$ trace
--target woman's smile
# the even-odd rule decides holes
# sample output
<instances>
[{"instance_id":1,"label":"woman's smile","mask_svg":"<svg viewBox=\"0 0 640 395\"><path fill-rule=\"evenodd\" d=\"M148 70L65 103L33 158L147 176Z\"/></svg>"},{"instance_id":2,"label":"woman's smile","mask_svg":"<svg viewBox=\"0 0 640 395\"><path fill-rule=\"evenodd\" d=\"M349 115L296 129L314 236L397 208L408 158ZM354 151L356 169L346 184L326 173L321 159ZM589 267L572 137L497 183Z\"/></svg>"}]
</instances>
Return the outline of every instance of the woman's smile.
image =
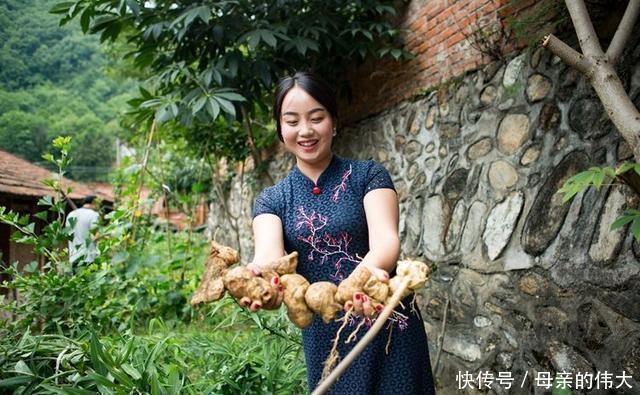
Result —
<instances>
[{"instance_id":1,"label":"woman's smile","mask_svg":"<svg viewBox=\"0 0 640 395\"><path fill-rule=\"evenodd\" d=\"M315 139L310 140L300 141L298 143L303 149L303 151L308 152L312 152L317 148L319 140Z\"/></svg>"}]
</instances>

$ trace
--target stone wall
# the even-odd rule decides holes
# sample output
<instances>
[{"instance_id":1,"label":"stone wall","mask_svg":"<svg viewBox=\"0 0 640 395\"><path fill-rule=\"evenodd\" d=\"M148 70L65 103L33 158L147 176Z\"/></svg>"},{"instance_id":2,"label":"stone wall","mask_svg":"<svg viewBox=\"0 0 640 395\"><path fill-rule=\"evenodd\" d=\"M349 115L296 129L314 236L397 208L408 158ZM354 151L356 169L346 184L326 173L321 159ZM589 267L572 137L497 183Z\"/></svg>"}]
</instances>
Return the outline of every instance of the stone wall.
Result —
<instances>
[{"instance_id":1,"label":"stone wall","mask_svg":"<svg viewBox=\"0 0 640 395\"><path fill-rule=\"evenodd\" d=\"M511 392L494 382L492 393L544 393L533 379L537 372L608 373L632 375L632 389L617 388L616 393L638 393L640 385L640 248L627 228L613 232L608 229L615 218L628 207L637 207L638 201L626 187L604 187L587 191L564 205L556 191L570 175L594 165L612 165L632 155L606 117L596 96L584 80L576 73L540 49L531 55L523 53L504 64L491 64L418 99L399 105L339 133L336 147L340 155L381 161L392 174L401 202L402 254L433 260L438 269L418 299L429 337L434 373L442 394L459 393L456 375L461 371L512 372L515 382ZM254 195L246 182L233 184L230 200L240 223L242 245L247 259L251 254L249 207ZM636 104L640 104L640 44L627 59L625 76ZM292 159L280 151L270 166L276 180L292 167ZM214 203L211 227L221 227L220 238L235 239Z\"/></svg>"}]
</instances>

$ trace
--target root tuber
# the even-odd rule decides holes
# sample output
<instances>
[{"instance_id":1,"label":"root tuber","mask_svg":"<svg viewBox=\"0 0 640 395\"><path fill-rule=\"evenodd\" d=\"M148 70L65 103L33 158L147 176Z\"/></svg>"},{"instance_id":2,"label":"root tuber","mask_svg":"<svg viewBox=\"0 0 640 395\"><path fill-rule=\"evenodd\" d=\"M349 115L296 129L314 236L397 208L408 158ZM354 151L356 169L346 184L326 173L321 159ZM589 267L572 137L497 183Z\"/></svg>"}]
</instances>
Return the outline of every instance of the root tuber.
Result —
<instances>
[{"instance_id":1,"label":"root tuber","mask_svg":"<svg viewBox=\"0 0 640 395\"><path fill-rule=\"evenodd\" d=\"M274 271L279 275L292 274L296 273L297 265L298 252L294 250L294 252L276 260L259 266L263 271Z\"/></svg>"},{"instance_id":2,"label":"root tuber","mask_svg":"<svg viewBox=\"0 0 640 395\"><path fill-rule=\"evenodd\" d=\"M364 285L370 278L373 274L364 266L361 265L356 267L352 273L344 280L339 284L335 299L342 305L348 301L352 300L353 295L357 292L363 292Z\"/></svg>"},{"instance_id":3,"label":"root tuber","mask_svg":"<svg viewBox=\"0 0 640 395\"><path fill-rule=\"evenodd\" d=\"M310 325L313 319L313 313L307 305L305 301L305 295L309 286L309 282L302 276L298 274L286 274L281 277L281 281L284 287L284 302L287 307L288 316L295 325L301 328L305 328Z\"/></svg>"},{"instance_id":4,"label":"root tuber","mask_svg":"<svg viewBox=\"0 0 640 395\"><path fill-rule=\"evenodd\" d=\"M344 308L346 303L350 303L355 293L360 292L367 295L375 311L380 312L403 283L407 283L406 289L402 293L402 297L407 296L411 291L424 286L430 271L428 266L422 262L406 260L398 262L396 271L397 275L390 280L388 285L377 278L366 266L360 265L338 286L330 282L320 282L311 284L303 277L296 273L298 252L294 252L276 260L260 266L262 273L258 276L244 266L228 268L238 262L238 254L235 250L212 241L210 254L202 281L191 301L194 305L218 300L224 295L225 289L237 300L251 300L253 309L260 308L270 310L279 308L281 296L288 310L288 316L295 325L305 329L312 322L313 314L317 314L327 323L335 319L336 314Z\"/></svg>"},{"instance_id":5,"label":"root tuber","mask_svg":"<svg viewBox=\"0 0 640 395\"><path fill-rule=\"evenodd\" d=\"M221 277L226 269L239 261L239 256L236 250L226 246L221 245L214 241L211 241L210 248L210 253L206 265L205 273L198 289L192 298L191 304L196 305L203 303L220 300L224 294L225 290L224 284Z\"/></svg>"},{"instance_id":6,"label":"root tuber","mask_svg":"<svg viewBox=\"0 0 640 395\"><path fill-rule=\"evenodd\" d=\"M342 310L342 305L336 301L335 297L338 287L334 284L330 282L318 282L312 284L309 286L305 295L305 302L313 312L321 316L324 322L327 323L333 320L338 311Z\"/></svg>"},{"instance_id":7,"label":"root tuber","mask_svg":"<svg viewBox=\"0 0 640 395\"><path fill-rule=\"evenodd\" d=\"M224 274L223 279L224 286L228 290L229 294L237 300L247 297L260 304L256 307L270 310L278 308L276 304L277 296L277 290L265 278L257 277L248 269L244 266L239 266L230 270Z\"/></svg>"},{"instance_id":8,"label":"root tuber","mask_svg":"<svg viewBox=\"0 0 640 395\"><path fill-rule=\"evenodd\" d=\"M392 295L400 286L403 279L408 279L408 286L404 291L402 297L403 298L409 295L413 290L418 289L424 286L430 274L430 270L428 266L422 262L410 260L405 260L397 262L396 275L389 282L389 287Z\"/></svg>"}]
</instances>

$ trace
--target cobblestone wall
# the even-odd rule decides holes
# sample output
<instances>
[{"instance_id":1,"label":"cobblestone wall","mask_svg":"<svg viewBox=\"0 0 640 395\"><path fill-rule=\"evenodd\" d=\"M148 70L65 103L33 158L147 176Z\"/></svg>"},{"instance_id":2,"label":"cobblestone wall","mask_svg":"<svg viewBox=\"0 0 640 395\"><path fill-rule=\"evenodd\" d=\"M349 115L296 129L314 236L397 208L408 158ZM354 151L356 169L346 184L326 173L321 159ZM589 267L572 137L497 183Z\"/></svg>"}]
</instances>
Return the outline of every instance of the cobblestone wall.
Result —
<instances>
[{"instance_id":1,"label":"cobblestone wall","mask_svg":"<svg viewBox=\"0 0 640 395\"><path fill-rule=\"evenodd\" d=\"M339 154L350 157L375 159L383 163L392 175L400 196L402 249L405 256L424 257L436 263L438 269L419 300L429 338L435 375L443 394L458 393L456 375L461 371L512 372L517 388L509 391L494 382L493 393L544 393L532 380L537 372L595 373L604 371L630 374L632 389L618 388L616 393L637 393L640 387L640 248L627 228L613 232L608 229L618 215L639 201L626 187L605 187L578 195L571 203L563 204L557 190L568 177L593 165L612 165L631 156L631 152L606 117L597 98L583 78L541 49L531 55L524 53L503 64L491 64L418 100L407 102L340 132L336 144ZM626 78L637 106L640 102L640 45L636 47ZM278 180L292 165L292 159L279 152L272 163L272 172ZM246 257L250 247L249 204L245 203L241 238ZM211 225L224 227L223 237L234 239L214 207ZM236 182L231 201L240 201L239 186ZM246 185L243 198L254 201ZM527 378L520 389L526 371Z\"/></svg>"}]
</instances>

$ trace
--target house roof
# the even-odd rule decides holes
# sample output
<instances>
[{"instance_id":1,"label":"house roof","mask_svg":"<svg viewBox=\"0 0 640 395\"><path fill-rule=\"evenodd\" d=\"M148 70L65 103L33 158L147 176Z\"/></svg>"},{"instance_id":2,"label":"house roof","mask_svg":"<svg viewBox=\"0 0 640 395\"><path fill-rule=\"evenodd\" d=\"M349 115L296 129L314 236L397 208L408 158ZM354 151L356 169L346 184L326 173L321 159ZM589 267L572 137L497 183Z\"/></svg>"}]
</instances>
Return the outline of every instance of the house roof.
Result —
<instances>
[{"instance_id":1,"label":"house roof","mask_svg":"<svg viewBox=\"0 0 640 395\"><path fill-rule=\"evenodd\" d=\"M40 197L53 194L52 189L42 183L44 180L56 176L53 172L45 168L36 165L5 151L0 150L0 193L22 196ZM104 200L111 202L114 200L112 194L108 194L103 190L95 190L85 184L67 179L63 177L61 182L63 189L72 188L72 191L69 195L70 199L79 200L88 195L95 195Z\"/></svg>"}]
</instances>

